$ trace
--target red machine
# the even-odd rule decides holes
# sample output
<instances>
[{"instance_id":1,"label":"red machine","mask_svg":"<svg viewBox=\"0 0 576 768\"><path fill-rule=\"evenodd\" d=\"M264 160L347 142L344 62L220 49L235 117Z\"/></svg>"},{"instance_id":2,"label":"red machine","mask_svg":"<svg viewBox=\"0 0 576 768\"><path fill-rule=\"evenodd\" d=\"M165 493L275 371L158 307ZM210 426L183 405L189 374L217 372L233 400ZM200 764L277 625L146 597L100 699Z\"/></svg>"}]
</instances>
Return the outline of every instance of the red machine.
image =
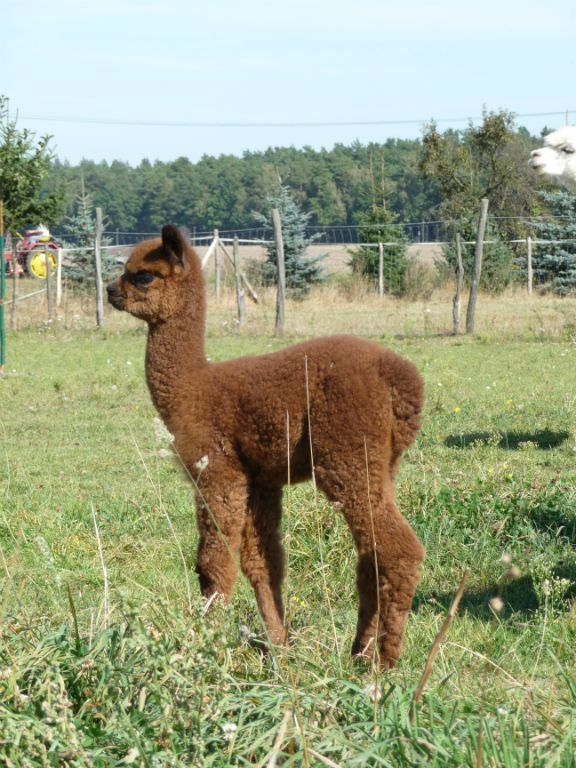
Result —
<instances>
[{"instance_id":1,"label":"red machine","mask_svg":"<svg viewBox=\"0 0 576 768\"><path fill-rule=\"evenodd\" d=\"M15 268L18 274L25 274L35 278L45 279L47 274L47 264L52 272L56 269L57 261L57 251L62 247L60 243L56 242L45 226L41 225L34 229L27 230L17 241L14 260L14 249L7 238L5 253L6 271L12 274Z\"/></svg>"}]
</instances>

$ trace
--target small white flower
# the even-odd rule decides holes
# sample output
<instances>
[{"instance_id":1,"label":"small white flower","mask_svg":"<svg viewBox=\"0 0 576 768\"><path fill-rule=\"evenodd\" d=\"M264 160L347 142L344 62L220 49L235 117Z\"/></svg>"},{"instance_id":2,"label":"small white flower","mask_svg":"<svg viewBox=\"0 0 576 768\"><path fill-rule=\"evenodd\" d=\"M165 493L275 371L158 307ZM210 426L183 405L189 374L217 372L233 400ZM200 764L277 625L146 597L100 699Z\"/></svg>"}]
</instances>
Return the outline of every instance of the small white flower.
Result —
<instances>
[{"instance_id":1,"label":"small white flower","mask_svg":"<svg viewBox=\"0 0 576 768\"><path fill-rule=\"evenodd\" d=\"M503 610L504 606L504 601L498 596L494 596L489 602L490 608L495 612L493 613L499 614Z\"/></svg>"},{"instance_id":2,"label":"small white flower","mask_svg":"<svg viewBox=\"0 0 576 768\"><path fill-rule=\"evenodd\" d=\"M201 472L203 471L208 467L209 463L209 459L208 455L203 455L194 465L197 470Z\"/></svg>"},{"instance_id":3,"label":"small white flower","mask_svg":"<svg viewBox=\"0 0 576 768\"><path fill-rule=\"evenodd\" d=\"M511 564L512 560L511 556L507 553L503 553L501 557L501 562L506 565L507 565Z\"/></svg>"},{"instance_id":4,"label":"small white flower","mask_svg":"<svg viewBox=\"0 0 576 768\"><path fill-rule=\"evenodd\" d=\"M229 742L233 740L238 727L235 723L227 722L222 725L223 736L225 741Z\"/></svg>"},{"instance_id":5,"label":"small white flower","mask_svg":"<svg viewBox=\"0 0 576 768\"><path fill-rule=\"evenodd\" d=\"M364 687L363 692L367 697L371 699L371 701L376 702L380 700L382 695L381 691L376 683L369 683Z\"/></svg>"}]
</instances>

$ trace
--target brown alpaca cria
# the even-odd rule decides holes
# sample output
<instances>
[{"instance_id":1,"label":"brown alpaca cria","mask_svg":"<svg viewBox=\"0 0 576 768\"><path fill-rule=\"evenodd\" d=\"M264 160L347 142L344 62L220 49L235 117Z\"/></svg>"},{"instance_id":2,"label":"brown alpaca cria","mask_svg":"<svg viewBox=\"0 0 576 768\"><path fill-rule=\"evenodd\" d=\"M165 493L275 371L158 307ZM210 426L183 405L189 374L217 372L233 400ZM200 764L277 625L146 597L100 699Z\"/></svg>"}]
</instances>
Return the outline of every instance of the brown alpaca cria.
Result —
<instances>
[{"instance_id":1,"label":"brown alpaca cria","mask_svg":"<svg viewBox=\"0 0 576 768\"><path fill-rule=\"evenodd\" d=\"M199 546L196 566L203 595L232 595L238 564L251 583L270 640L277 645L286 641L282 595L284 558L280 535L282 486L311 478L313 469L316 484L332 502L337 502L351 530L358 553L357 579L359 612L353 655L378 655L383 669L393 666L399 656L405 625L418 580L424 549L395 505L394 480L403 451L413 443L418 430L423 401L423 383L413 364L371 342L344 335L313 340L274 353L217 363L208 362L205 355L205 287L199 257L175 227L166 225L161 238L142 242L133 250L121 278L107 287L110 304L146 321L149 327L146 356L146 377L154 404L174 438L175 449L195 483Z\"/></svg>"}]
</instances>

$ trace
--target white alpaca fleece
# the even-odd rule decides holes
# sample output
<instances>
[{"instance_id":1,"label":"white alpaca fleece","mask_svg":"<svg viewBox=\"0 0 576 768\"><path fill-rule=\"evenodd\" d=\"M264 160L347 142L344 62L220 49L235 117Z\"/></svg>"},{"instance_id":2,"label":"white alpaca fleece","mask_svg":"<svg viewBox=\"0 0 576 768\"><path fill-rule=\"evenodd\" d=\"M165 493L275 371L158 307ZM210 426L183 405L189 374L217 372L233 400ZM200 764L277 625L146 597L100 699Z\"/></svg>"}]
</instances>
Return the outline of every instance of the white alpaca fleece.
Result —
<instances>
[{"instance_id":1,"label":"white alpaca fleece","mask_svg":"<svg viewBox=\"0 0 576 768\"><path fill-rule=\"evenodd\" d=\"M536 173L549 178L573 191L576 191L576 126L566 126L547 135L544 140L544 146L531 152L529 164Z\"/></svg>"}]
</instances>

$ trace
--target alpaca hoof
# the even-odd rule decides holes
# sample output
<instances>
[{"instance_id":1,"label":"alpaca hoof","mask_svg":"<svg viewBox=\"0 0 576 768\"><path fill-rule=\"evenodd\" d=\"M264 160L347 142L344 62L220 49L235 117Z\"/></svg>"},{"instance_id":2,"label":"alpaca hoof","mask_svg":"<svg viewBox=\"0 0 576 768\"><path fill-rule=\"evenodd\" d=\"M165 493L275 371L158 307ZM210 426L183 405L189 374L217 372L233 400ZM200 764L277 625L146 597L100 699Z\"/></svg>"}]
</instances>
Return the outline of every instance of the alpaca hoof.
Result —
<instances>
[{"instance_id":1,"label":"alpaca hoof","mask_svg":"<svg viewBox=\"0 0 576 768\"><path fill-rule=\"evenodd\" d=\"M398 659L396 658L380 656L379 659L379 666L381 671L385 671L392 670L396 666Z\"/></svg>"},{"instance_id":2,"label":"alpaca hoof","mask_svg":"<svg viewBox=\"0 0 576 768\"><path fill-rule=\"evenodd\" d=\"M352 653L352 657L355 662L367 664L377 664L377 665L381 671L387 671L392 669L396 666L398 659L391 657L386 657L378 654L368 653Z\"/></svg>"},{"instance_id":3,"label":"alpaca hoof","mask_svg":"<svg viewBox=\"0 0 576 768\"><path fill-rule=\"evenodd\" d=\"M273 631L268 631L268 639L272 645L277 646L284 647L288 645L288 633L283 627L281 630Z\"/></svg>"},{"instance_id":4,"label":"alpaca hoof","mask_svg":"<svg viewBox=\"0 0 576 768\"><path fill-rule=\"evenodd\" d=\"M239 630L239 634L241 643L257 650L263 655L267 655L269 650L268 643L261 637L256 634L245 625L240 625Z\"/></svg>"},{"instance_id":5,"label":"alpaca hoof","mask_svg":"<svg viewBox=\"0 0 576 768\"><path fill-rule=\"evenodd\" d=\"M381 650L379 651L375 646L374 639L370 639L367 643L362 643L357 640L353 643L351 655L354 660L366 663L377 664L381 671L385 671L393 669L396 665L399 657L399 653L386 653Z\"/></svg>"}]
</instances>

